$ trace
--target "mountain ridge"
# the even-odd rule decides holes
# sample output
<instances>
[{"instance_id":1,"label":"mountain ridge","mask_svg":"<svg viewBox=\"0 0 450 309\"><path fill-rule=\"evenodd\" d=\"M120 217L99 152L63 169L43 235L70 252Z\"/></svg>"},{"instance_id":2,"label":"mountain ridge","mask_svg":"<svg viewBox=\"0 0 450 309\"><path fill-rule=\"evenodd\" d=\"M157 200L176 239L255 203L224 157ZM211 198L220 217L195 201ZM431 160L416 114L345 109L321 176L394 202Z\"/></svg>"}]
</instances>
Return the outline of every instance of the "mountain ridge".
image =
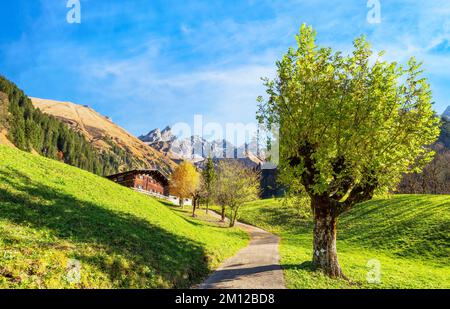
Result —
<instances>
[{"instance_id":1,"label":"mountain ridge","mask_svg":"<svg viewBox=\"0 0 450 309\"><path fill-rule=\"evenodd\" d=\"M135 168L151 168L157 165L164 171L169 173L175 168L176 164L167 158L160 152L144 143L121 127L116 124L108 117L102 115L93 109L86 105L81 105L71 102L66 102L32 97L31 100L34 106L39 109L44 113L52 115L64 122L70 127L85 136L97 150L124 156L124 162L118 167L119 171L123 171Z\"/></svg>"},{"instance_id":2,"label":"mountain ridge","mask_svg":"<svg viewBox=\"0 0 450 309\"><path fill-rule=\"evenodd\" d=\"M443 116L449 118L450 118L450 106L448 106L442 115Z\"/></svg>"},{"instance_id":3,"label":"mountain ridge","mask_svg":"<svg viewBox=\"0 0 450 309\"><path fill-rule=\"evenodd\" d=\"M138 137L141 141L165 154L168 157L177 162L184 160L190 161L200 167L205 160L210 157L216 160L227 159L240 159L246 166L257 167L265 161L257 154L259 151L256 142L248 143L237 147L225 139L209 141L195 134L189 138L180 139L174 135L169 125L162 130L158 128L152 130L146 134Z\"/></svg>"}]
</instances>

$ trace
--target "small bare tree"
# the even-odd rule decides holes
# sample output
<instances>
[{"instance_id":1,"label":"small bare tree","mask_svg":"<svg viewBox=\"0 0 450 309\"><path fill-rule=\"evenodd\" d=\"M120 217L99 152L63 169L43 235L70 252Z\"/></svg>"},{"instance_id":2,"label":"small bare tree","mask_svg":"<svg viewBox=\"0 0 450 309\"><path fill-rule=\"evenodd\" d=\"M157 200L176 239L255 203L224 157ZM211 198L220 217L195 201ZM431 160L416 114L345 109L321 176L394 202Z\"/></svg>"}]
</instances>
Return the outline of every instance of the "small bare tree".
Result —
<instances>
[{"instance_id":1,"label":"small bare tree","mask_svg":"<svg viewBox=\"0 0 450 309\"><path fill-rule=\"evenodd\" d=\"M207 202L208 194L203 174L199 174L199 184L197 188L193 194L192 203L192 216L195 217L195 211L200 208L200 203L203 202Z\"/></svg>"},{"instance_id":2,"label":"small bare tree","mask_svg":"<svg viewBox=\"0 0 450 309\"><path fill-rule=\"evenodd\" d=\"M224 220L226 207L229 207L231 211L230 223L230 227L234 226L240 209L245 203L257 199L259 195L259 184L260 176L258 172L245 166L237 161L233 160L229 160L225 161L221 161L218 166L217 180L215 186L215 193L216 201L222 208L222 220Z\"/></svg>"},{"instance_id":3,"label":"small bare tree","mask_svg":"<svg viewBox=\"0 0 450 309\"><path fill-rule=\"evenodd\" d=\"M214 163L211 157L209 157L206 161L205 169L202 173L202 187L204 195L204 197L206 205L206 213L208 213L209 207L214 195L214 191L215 183L217 176L215 168Z\"/></svg>"}]
</instances>

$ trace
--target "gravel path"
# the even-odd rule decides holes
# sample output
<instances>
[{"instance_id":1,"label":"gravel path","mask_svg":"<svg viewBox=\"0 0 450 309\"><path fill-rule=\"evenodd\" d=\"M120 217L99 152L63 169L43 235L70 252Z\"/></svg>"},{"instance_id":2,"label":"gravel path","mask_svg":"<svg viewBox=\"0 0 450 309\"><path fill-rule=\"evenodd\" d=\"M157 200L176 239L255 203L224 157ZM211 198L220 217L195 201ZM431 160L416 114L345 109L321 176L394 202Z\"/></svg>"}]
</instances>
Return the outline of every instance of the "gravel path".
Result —
<instances>
[{"instance_id":1,"label":"gravel path","mask_svg":"<svg viewBox=\"0 0 450 309\"><path fill-rule=\"evenodd\" d=\"M250 234L251 239L249 245L245 248L241 250L234 256L225 261L214 273L199 286L200 289L285 289L285 284L282 269L279 263L279 255L278 251L279 237L256 227L241 223L235 224L245 230ZM217 213L213 215L221 218Z\"/></svg>"}]
</instances>

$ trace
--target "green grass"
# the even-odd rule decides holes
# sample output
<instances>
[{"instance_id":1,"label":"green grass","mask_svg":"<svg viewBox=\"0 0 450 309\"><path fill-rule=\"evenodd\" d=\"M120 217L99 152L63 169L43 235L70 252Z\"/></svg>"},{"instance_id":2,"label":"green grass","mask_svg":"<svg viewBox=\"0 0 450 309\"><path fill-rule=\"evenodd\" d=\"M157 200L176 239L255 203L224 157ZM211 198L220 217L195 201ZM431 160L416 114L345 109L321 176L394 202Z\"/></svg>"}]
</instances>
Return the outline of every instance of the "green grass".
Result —
<instances>
[{"instance_id":1,"label":"green grass","mask_svg":"<svg viewBox=\"0 0 450 309\"><path fill-rule=\"evenodd\" d=\"M289 288L450 288L450 196L426 195L398 195L388 199L379 199L357 205L352 211L341 217L338 226L338 256L344 271L351 281L329 279L320 272L313 270L310 262L312 254L312 221L301 217L296 209L282 204L280 200L263 200L247 204L241 210L241 221L255 225L280 235L282 239L280 247L281 262L284 269L285 278ZM369 268L367 264L370 259L377 259L381 264L381 284L369 284L366 279Z\"/></svg>"},{"instance_id":2,"label":"green grass","mask_svg":"<svg viewBox=\"0 0 450 309\"><path fill-rule=\"evenodd\" d=\"M173 210L153 199L123 187L103 178L61 163L0 145L0 288L183 288L199 282L224 259L233 255L248 242L248 235L237 229L225 229L210 222L189 218L187 214ZM68 279L73 258L81 263L81 277L78 283Z\"/></svg>"}]
</instances>

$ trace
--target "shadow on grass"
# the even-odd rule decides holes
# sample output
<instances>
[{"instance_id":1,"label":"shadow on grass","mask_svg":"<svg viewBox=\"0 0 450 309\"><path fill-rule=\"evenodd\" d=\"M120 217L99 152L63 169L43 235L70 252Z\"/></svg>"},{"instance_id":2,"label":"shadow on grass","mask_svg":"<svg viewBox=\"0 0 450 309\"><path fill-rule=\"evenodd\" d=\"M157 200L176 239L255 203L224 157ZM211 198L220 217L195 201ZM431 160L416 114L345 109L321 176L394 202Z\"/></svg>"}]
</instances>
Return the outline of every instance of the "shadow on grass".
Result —
<instances>
[{"instance_id":1,"label":"shadow on grass","mask_svg":"<svg viewBox=\"0 0 450 309\"><path fill-rule=\"evenodd\" d=\"M337 229L343 232L338 234L338 239L350 243L357 243L368 248L384 249L403 257L438 258L443 260L448 259L449 250L447 245L450 241L450 221L446 220L450 207L450 203L446 202L434 203L430 202L430 196L411 195L407 196L397 196L392 199L381 199L357 205L348 213L342 216Z\"/></svg>"},{"instance_id":2,"label":"shadow on grass","mask_svg":"<svg viewBox=\"0 0 450 309\"><path fill-rule=\"evenodd\" d=\"M291 231L297 233L308 233L312 230L313 224L311 218L305 218L299 215L295 209L291 207L286 207L281 204L277 207L263 207L257 215L263 220L265 225L276 228L280 230L287 231ZM258 218L251 218L248 221L244 216L238 221L249 224L254 224L258 225L257 222L249 222L251 221L258 220Z\"/></svg>"},{"instance_id":3,"label":"shadow on grass","mask_svg":"<svg viewBox=\"0 0 450 309\"><path fill-rule=\"evenodd\" d=\"M380 250L395 257L418 258L425 260L431 260L448 265L448 257L450 253L450 220L448 220L450 211L450 203L444 198L438 196L422 195L400 195L386 199L375 199L369 202L357 204L348 212L340 216L337 227L338 247L361 248L369 250ZM271 227L276 231L281 231L286 239L285 234L311 236L313 231L312 219L302 218L290 207L284 207L280 202L278 206L273 205L260 207L248 220L243 219L239 221L247 223L266 226ZM312 238L309 243L304 244L312 248Z\"/></svg>"},{"instance_id":4,"label":"shadow on grass","mask_svg":"<svg viewBox=\"0 0 450 309\"><path fill-rule=\"evenodd\" d=\"M233 266L230 266L226 269L219 270L213 273L202 285L201 289L212 289L217 288L216 284L222 284L227 282L231 282L237 280L246 280L242 278L249 277L247 280L252 281L251 276L264 274L264 273L269 272L277 271L281 270L280 265L276 264L267 265L254 267L250 267L238 268L243 264L237 264ZM253 280L258 281L257 276ZM230 268L235 267L237 268Z\"/></svg>"},{"instance_id":5,"label":"shadow on grass","mask_svg":"<svg viewBox=\"0 0 450 309\"><path fill-rule=\"evenodd\" d=\"M319 271L317 267L311 262L313 261L305 261L299 264L281 264L282 269L287 270L299 270L306 271L312 273Z\"/></svg>"},{"instance_id":6,"label":"shadow on grass","mask_svg":"<svg viewBox=\"0 0 450 309\"><path fill-rule=\"evenodd\" d=\"M180 208L179 206L172 203L163 199L158 198L157 200L159 200L157 201L164 205L172 208Z\"/></svg>"},{"instance_id":7,"label":"shadow on grass","mask_svg":"<svg viewBox=\"0 0 450 309\"><path fill-rule=\"evenodd\" d=\"M171 209L174 214L178 216L186 222L191 225L196 226L201 226L204 225L196 221L196 217L192 217L191 209L190 211L186 211L187 208L180 208L180 207L170 203L164 202L166 203L161 203L163 204L167 207Z\"/></svg>"},{"instance_id":8,"label":"shadow on grass","mask_svg":"<svg viewBox=\"0 0 450 309\"><path fill-rule=\"evenodd\" d=\"M201 280L208 272L207 258L203 249L200 245L190 239L173 234L162 229L141 218L128 214L112 211L93 203L80 200L75 197L34 181L19 171L12 169L0 171L0 182L8 187L12 187L14 192L0 187L0 217L14 223L31 227L38 230L44 228L50 230L56 237L69 240L82 246L86 245L100 249L98 254L88 256L82 252L78 252L76 258L97 268L108 275L116 287L124 288L131 287L157 287L161 285L168 287L188 287L193 283ZM122 265L121 259L125 258L127 265ZM116 258L115 262L110 261L111 257ZM163 279L163 284L158 278Z\"/></svg>"},{"instance_id":9,"label":"shadow on grass","mask_svg":"<svg viewBox=\"0 0 450 309\"><path fill-rule=\"evenodd\" d=\"M213 218L215 217L208 218L208 216L205 212L204 216L198 214L206 209L201 208L197 208L195 217L192 216L192 206L185 206L185 209L166 201L162 201L158 200L164 205L171 209L175 214L188 223L195 226L203 226L205 223L216 228L225 229L230 229L229 224L225 224L218 219ZM201 221L202 223L198 222Z\"/></svg>"}]
</instances>

